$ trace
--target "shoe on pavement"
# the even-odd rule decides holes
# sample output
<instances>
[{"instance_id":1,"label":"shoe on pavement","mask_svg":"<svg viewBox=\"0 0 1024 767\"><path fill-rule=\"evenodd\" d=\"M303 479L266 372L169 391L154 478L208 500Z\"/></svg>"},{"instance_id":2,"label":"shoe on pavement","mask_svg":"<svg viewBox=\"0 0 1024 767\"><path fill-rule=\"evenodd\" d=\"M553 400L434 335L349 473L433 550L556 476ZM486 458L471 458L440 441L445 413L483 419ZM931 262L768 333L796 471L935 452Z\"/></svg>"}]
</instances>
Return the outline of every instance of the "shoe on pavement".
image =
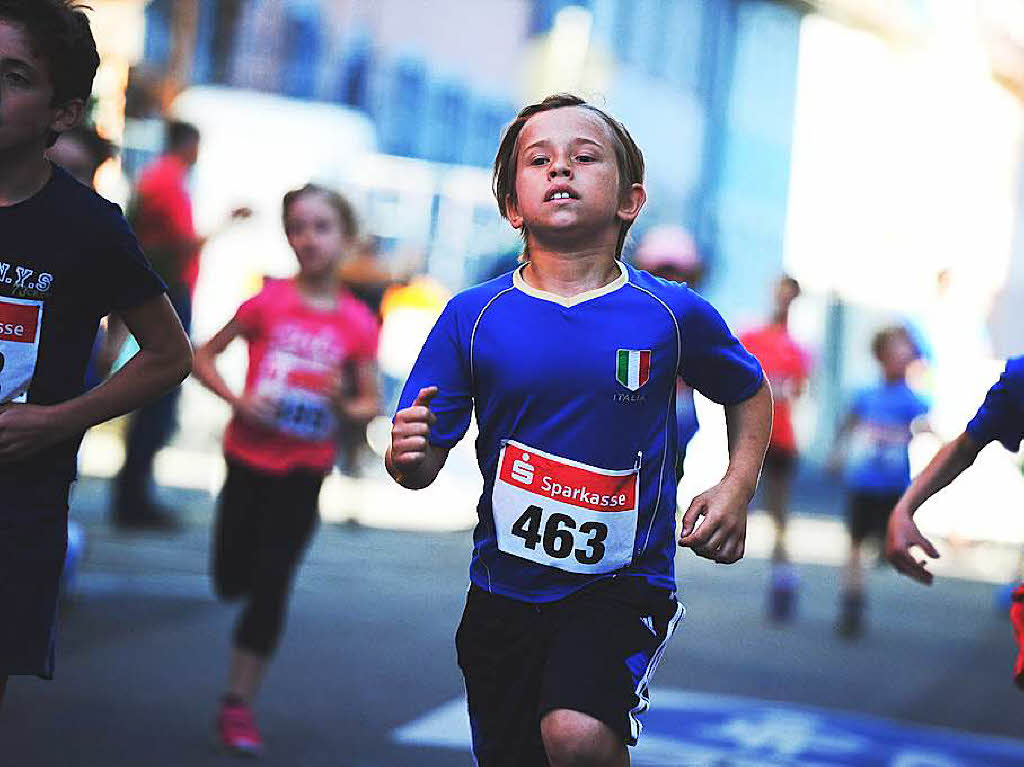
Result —
<instances>
[{"instance_id":1,"label":"shoe on pavement","mask_svg":"<svg viewBox=\"0 0 1024 767\"><path fill-rule=\"evenodd\" d=\"M222 748L231 753L243 756L260 756L263 751L263 744L255 724L251 710L246 704L223 702L217 720L217 729L218 741Z\"/></svg>"}]
</instances>

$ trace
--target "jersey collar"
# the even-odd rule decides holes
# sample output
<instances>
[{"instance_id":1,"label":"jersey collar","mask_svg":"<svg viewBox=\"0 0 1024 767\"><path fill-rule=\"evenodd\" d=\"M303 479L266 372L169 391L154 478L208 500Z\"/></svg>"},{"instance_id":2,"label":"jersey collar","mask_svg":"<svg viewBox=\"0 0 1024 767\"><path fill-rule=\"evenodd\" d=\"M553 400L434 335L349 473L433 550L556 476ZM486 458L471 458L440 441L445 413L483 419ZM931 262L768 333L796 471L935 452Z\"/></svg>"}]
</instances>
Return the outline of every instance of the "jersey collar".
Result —
<instances>
[{"instance_id":1,"label":"jersey collar","mask_svg":"<svg viewBox=\"0 0 1024 767\"><path fill-rule=\"evenodd\" d=\"M615 291L627 284L629 277L626 267L622 262L616 260L621 275L603 287L588 291L569 297L560 296L554 293L538 289L528 284L522 275L522 271L528 264L524 264L516 269L513 274L513 286L523 292L532 297L552 302L564 307L572 307L586 301L594 299Z\"/></svg>"}]
</instances>

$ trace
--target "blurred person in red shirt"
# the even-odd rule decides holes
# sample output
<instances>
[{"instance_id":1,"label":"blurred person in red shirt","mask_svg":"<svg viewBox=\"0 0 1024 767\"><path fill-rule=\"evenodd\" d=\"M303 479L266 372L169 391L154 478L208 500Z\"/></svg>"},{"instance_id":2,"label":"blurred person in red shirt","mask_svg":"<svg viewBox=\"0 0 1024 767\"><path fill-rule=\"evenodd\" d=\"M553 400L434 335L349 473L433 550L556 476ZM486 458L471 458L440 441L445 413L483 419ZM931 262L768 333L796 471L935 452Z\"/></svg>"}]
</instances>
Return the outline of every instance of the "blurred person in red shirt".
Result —
<instances>
[{"instance_id":1,"label":"blurred person in red shirt","mask_svg":"<svg viewBox=\"0 0 1024 767\"><path fill-rule=\"evenodd\" d=\"M773 396L773 413L772 432L763 467L762 480L766 503L775 528L775 539L772 552L772 570L769 588L768 613L772 621L788 621L794 615L798 581L786 545L791 485L797 462L797 447L791 416L791 404L803 393L809 373L809 357L789 333L788 324L791 304L800 294L800 286L796 279L784 274L775 285L772 317L768 323L740 335L740 341L760 362L771 384Z\"/></svg>"},{"instance_id":2,"label":"blurred person in red shirt","mask_svg":"<svg viewBox=\"0 0 1024 767\"><path fill-rule=\"evenodd\" d=\"M194 228L191 199L187 187L187 175L198 159L200 138L199 129L187 122L169 121L166 127L165 152L142 171L128 215L144 251L167 286L168 295L187 334L191 328L193 294L199 273L200 251L211 236L201 237ZM175 516L155 503L150 488L155 455L167 442L173 433L179 392L176 388L162 398L135 412L131 418L127 432L125 462L116 479L111 519L117 527L141 529L173 529L180 526ZM229 221L248 217L252 211L243 207L232 211ZM116 336L120 330L114 321L109 333Z\"/></svg>"},{"instance_id":3,"label":"blurred person in red shirt","mask_svg":"<svg viewBox=\"0 0 1024 767\"><path fill-rule=\"evenodd\" d=\"M349 203L334 191L312 184L286 194L283 204L285 231L300 267L294 278L269 280L259 293L242 304L229 322L195 352L195 377L232 407L233 415L223 437L228 474L218 502L213 560L213 578L218 596L245 602L236 626L228 682L217 721L221 745L236 754L255 755L263 749L250 707L280 638L293 575L317 524L319 491L335 460L339 418L365 423L378 414L375 360L379 327L372 313L339 282L338 265L343 255L354 246L356 219ZM216 358L239 336L248 343L249 363L242 393L234 392L216 369ZM356 378L349 392L343 384L345 368L354 368Z\"/></svg>"}]
</instances>

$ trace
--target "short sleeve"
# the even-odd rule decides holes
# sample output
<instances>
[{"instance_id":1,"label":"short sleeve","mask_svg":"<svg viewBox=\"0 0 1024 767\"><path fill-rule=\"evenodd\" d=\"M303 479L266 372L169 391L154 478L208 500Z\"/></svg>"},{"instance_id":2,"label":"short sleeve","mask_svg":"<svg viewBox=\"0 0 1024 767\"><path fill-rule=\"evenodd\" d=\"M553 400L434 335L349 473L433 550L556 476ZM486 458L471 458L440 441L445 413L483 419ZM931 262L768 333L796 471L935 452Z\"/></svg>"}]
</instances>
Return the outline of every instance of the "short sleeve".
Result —
<instances>
[{"instance_id":1,"label":"short sleeve","mask_svg":"<svg viewBox=\"0 0 1024 767\"><path fill-rule=\"evenodd\" d=\"M357 311L353 313L353 323L356 331L353 338L352 357L360 362L373 362L377 357L378 346L380 329L375 317L362 304L356 303Z\"/></svg>"},{"instance_id":2,"label":"short sleeve","mask_svg":"<svg viewBox=\"0 0 1024 767\"><path fill-rule=\"evenodd\" d=\"M734 336L717 310L704 299L688 291L689 302L680 313L681 351L679 373L689 385L711 400L723 405L737 404L755 395L763 383L764 375L758 361Z\"/></svg>"},{"instance_id":3,"label":"short sleeve","mask_svg":"<svg viewBox=\"0 0 1024 767\"><path fill-rule=\"evenodd\" d=\"M429 440L432 445L450 449L463 437L468 428L472 412L472 384L468 355L469 340L459 322L458 314L454 304L450 301L436 322L422 348L401 394L398 406L399 410L411 406L421 388L438 386L438 393L430 405L437 419L431 429Z\"/></svg>"},{"instance_id":4,"label":"short sleeve","mask_svg":"<svg viewBox=\"0 0 1024 767\"><path fill-rule=\"evenodd\" d=\"M242 336L247 339L251 339L259 334L262 319L265 313L264 308L267 298L267 292L265 288L242 303L236 311L233 319L242 329Z\"/></svg>"},{"instance_id":5,"label":"short sleeve","mask_svg":"<svg viewBox=\"0 0 1024 767\"><path fill-rule=\"evenodd\" d=\"M133 308L165 292L165 285L151 268L133 232L118 207L109 202L109 234L101 240L102 253L99 262L106 266L102 271L101 289L106 297L105 303L108 310L121 311Z\"/></svg>"},{"instance_id":6,"label":"short sleeve","mask_svg":"<svg viewBox=\"0 0 1024 767\"><path fill-rule=\"evenodd\" d=\"M1017 358L1008 362L1000 378L988 391L984 401L976 414L967 425L966 431L981 447L993 441L999 441L1007 450L1017 451L1024 437L1024 358Z\"/></svg>"}]
</instances>

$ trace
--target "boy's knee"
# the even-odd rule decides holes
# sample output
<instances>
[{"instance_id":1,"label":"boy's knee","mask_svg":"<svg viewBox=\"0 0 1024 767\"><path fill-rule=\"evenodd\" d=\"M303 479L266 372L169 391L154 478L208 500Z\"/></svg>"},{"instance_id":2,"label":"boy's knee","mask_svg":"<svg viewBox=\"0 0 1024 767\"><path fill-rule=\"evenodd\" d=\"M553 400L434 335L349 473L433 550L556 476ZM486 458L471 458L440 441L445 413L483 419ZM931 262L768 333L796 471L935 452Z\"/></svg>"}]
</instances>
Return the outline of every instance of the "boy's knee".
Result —
<instances>
[{"instance_id":1,"label":"boy's knee","mask_svg":"<svg viewBox=\"0 0 1024 767\"><path fill-rule=\"evenodd\" d=\"M620 767L628 764L626 748L619 735L604 723L584 713L567 709L556 709L546 714L541 721L541 732L545 749L552 767Z\"/></svg>"}]
</instances>

